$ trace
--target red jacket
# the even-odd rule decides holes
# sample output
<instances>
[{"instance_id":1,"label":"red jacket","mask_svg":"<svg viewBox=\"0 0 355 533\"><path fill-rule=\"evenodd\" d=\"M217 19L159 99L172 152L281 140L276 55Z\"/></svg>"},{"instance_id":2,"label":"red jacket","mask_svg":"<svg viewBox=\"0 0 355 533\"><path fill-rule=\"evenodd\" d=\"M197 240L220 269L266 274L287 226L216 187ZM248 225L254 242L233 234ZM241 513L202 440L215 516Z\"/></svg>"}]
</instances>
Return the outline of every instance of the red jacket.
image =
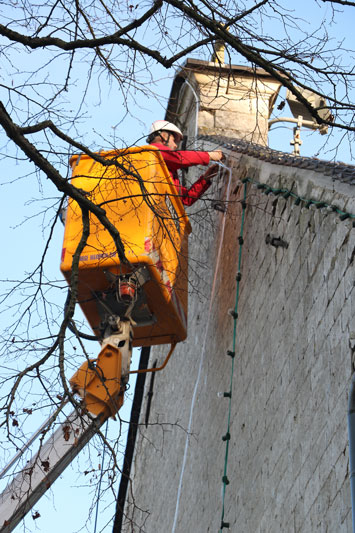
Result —
<instances>
[{"instance_id":1,"label":"red jacket","mask_svg":"<svg viewBox=\"0 0 355 533\"><path fill-rule=\"evenodd\" d=\"M160 143L150 143L159 149L170 173L183 204L188 206L192 205L210 186L212 183L201 176L189 189L181 185L180 181L178 177L177 170L182 168L186 168L197 165L208 165L210 161L209 153L201 151L174 151Z\"/></svg>"}]
</instances>

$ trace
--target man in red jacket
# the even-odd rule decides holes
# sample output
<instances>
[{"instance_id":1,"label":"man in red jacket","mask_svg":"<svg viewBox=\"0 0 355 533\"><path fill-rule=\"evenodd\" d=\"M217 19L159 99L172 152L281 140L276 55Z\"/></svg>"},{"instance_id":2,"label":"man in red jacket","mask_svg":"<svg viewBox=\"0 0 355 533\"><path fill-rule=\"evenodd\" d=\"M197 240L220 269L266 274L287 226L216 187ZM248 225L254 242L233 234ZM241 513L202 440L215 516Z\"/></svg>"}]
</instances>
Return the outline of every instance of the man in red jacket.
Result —
<instances>
[{"instance_id":1,"label":"man in red jacket","mask_svg":"<svg viewBox=\"0 0 355 533\"><path fill-rule=\"evenodd\" d=\"M210 161L220 161L225 158L223 152L219 150L209 152L203 151L194 151L176 150L183 137L181 130L175 125L165 120L158 120L152 124L149 135L147 139L148 143L159 148L179 194L184 205L190 206L210 187L212 179L217 175L218 165L212 165L189 189L181 185L178 175L177 170L197 165L208 165Z\"/></svg>"}]
</instances>

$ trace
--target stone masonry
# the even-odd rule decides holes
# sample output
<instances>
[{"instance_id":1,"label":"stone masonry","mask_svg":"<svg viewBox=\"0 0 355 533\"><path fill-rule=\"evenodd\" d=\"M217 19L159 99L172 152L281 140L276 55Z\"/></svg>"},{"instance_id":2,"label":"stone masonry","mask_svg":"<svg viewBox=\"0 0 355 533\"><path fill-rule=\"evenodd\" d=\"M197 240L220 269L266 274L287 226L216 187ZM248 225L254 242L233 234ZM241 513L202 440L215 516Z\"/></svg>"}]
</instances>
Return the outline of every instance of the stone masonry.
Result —
<instances>
[{"instance_id":1,"label":"stone masonry","mask_svg":"<svg viewBox=\"0 0 355 533\"><path fill-rule=\"evenodd\" d=\"M354 185L315 171L278 165L250 155L242 155L229 144L227 169L214 186L189 212L193 230L190 240L189 267L189 330L187 340L178 345L165 370L156 375L147 427L145 422L151 376L147 380L123 529L125 533L219 533L223 516L229 527L222 530L237 533L343 533L352 531L348 461L347 398L353 369L355 296L354 286L355 232L351 219L340 220L339 215L326 205L321 209L258 188L257 183L288 190L305 199L313 199L355 215ZM232 358L226 354L233 346L234 319L228 311L235 308L243 188L247 186L240 287L233 377L231 382ZM225 459L229 398L222 396L231 389L230 438L223 513L222 493ZM150 364L161 364L169 347L152 348ZM205 142L204 149L219 148L222 142L218 131L206 131L215 138ZM281 239L289 246L274 247L270 241L273 237ZM173 109L183 109L185 104L178 94ZM214 209L216 199L226 206L226 212ZM197 175L190 170L187 177L192 180Z\"/></svg>"},{"instance_id":2,"label":"stone masonry","mask_svg":"<svg viewBox=\"0 0 355 533\"><path fill-rule=\"evenodd\" d=\"M241 533L314 532L351 532L350 488L348 474L347 398L352 369L351 347L354 343L355 327L353 319L355 310L354 280L355 231L350 220L341 221L330 209L307 209L304 202L297 206L293 200L264 194L248 183L241 280L231 418L231 434L227 472L230 483L226 488L225 519L230 525L230 531ZM318 173L281 167L232 153L230 160L233 170L227 214L207 208L215 190L190 215L193 226L190 267L189 337L178 348L165 370L156 377L148 428L142 425L136 452L131 495L127 503L125 532L166 533L202 533L219 531L222 508L221 494L225 447L222 437L227 429L228 400L217 393L230 390L231 358L225 353L232 348L233 320L227 310L234 308L241 213L242 178L249 177L274 187L282 186L307 197L335 204L355 214L353 187L333 181ZM265 242L267 235L281 237L289 248L275 247ZM162 362L166 349L153 349L151 361ZM227 173L222 179L226 195L228 177ZM146 402L142 410L142 421L145 415Z\"/></svg>"},{"instance_id":3,"label":"stone masonry","mask_svg":"<svg viewBox=\"0 0 355 533\"><path fill-rule=\"evenodd\" d=\"M262 69L255 69L233 65L218 65L214 63L193 59L188 59L184 67L177 75L173 85L166 117L174 122L178 122L182 129L190 138L195 136L196 126L200 134L212 134L238 138L262 144L267 144L268 128L268 119L281 84L272 78L269 74Z\"/></svg>"}]
</instances>

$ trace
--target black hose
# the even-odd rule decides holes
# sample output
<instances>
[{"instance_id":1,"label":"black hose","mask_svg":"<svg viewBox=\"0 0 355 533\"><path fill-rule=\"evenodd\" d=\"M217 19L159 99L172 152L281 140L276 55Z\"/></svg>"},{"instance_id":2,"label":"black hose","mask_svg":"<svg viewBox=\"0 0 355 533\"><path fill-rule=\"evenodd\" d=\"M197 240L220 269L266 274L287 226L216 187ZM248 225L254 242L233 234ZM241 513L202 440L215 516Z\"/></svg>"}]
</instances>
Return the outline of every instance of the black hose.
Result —
<instances>
[{"instance_id":1,"label":"black hose","mask_svg":"<svg viewBox=\"0 0 355 533\"><path fill-rule=\"evenodd\" d=\"M130 478L134 455L142 404L147 373L139 373L137 378L132 406L128 433L120 483L117 498L116 510L112 533L122 533L124 510L129 484L131 480ZM139 365L140 370L148 368L151 346L141 348L141 353Z\"/></svg>"}]
</instances>

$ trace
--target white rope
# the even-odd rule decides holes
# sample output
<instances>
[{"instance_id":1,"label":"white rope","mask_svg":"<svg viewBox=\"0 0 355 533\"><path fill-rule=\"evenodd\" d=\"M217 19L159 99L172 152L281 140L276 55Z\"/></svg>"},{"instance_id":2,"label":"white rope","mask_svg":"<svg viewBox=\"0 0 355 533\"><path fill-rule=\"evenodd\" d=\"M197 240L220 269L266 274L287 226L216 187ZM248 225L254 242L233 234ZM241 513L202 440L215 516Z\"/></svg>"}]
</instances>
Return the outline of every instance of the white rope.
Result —
<instances>
[{"instance_id":1,"label":"white rope","mask_svg":"<svg viewBox=\"0 0 355 533\"><path fill-rule=\"evenodd\" d=\"M209 328L211 313L215 290L218 270L224 237L226 215L226 211L223 216L223 220L222 225L218 251L215 267L209 306L208 315L203 343L201 351L199 366L191 402L189 420L186 437L183 460L180 474L174 518L172 529L172 533L175 533L177 523L182 486L183 479L186 463L193 417L194 408L203 365L205 355L207 338ZM231 180L232 174L231 169L222 164L219 165L227 169L229 173L229 177L226 195L227 201L229 200Z\"/></svg>"}]
</instances>

